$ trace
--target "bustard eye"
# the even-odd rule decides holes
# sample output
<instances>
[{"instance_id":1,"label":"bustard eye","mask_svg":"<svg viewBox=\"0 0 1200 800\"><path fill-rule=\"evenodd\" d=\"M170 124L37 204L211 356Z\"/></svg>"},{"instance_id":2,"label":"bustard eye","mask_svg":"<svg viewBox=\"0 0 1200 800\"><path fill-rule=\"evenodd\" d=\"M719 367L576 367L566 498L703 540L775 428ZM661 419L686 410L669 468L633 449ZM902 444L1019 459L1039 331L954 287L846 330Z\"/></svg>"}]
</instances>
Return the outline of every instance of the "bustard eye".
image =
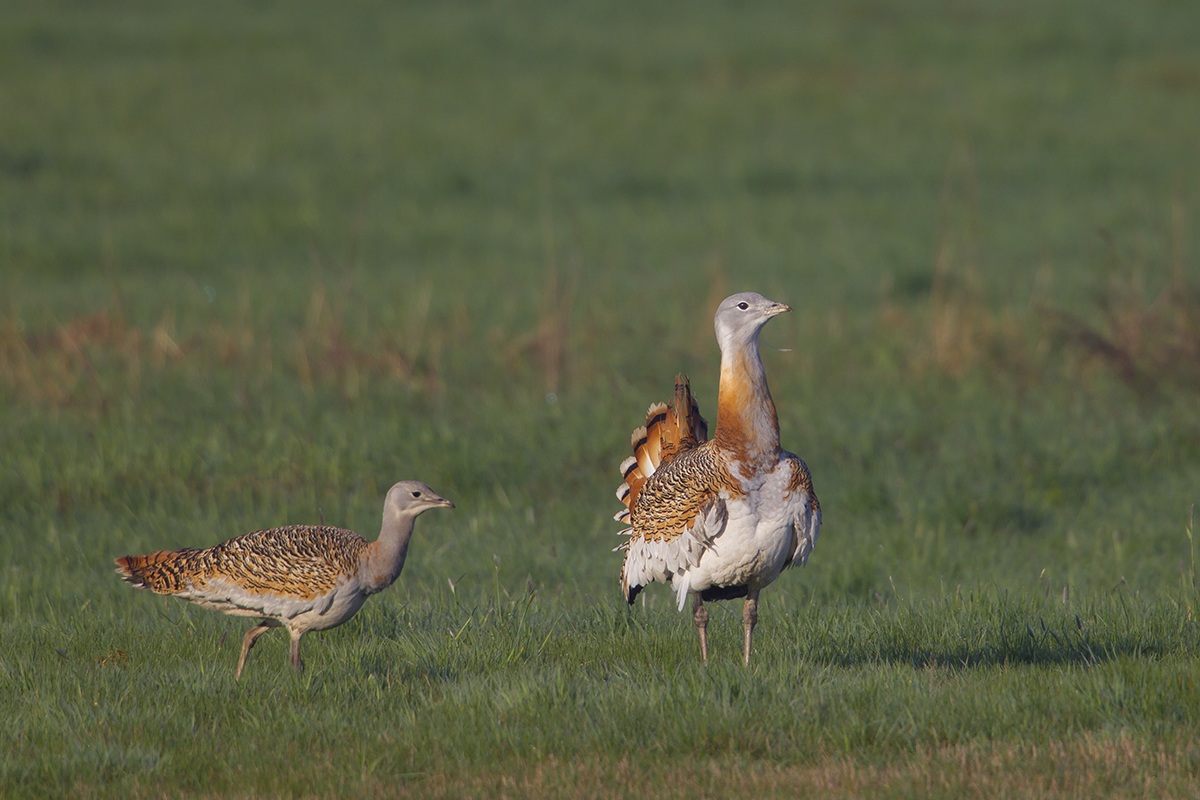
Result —
<instances>
[{"instance_id":1,"label":"bustard eye","mask_svg":"<svg viewBox=\"0 0 1200 800\"><path fill-rule=\"evenodd\" d=\"M738 302L737 307L742 310L747 310L749 307L748 303L744 302Z\"/></svg>"},{"instance_id":2,"label":"bustard eye","mask_svg":"<svg viewBox=\"0 0 1200 800\"><path fill-rule=\"evenodd\" d=\"M413 498L420 498L421 496L421 492L419 491L413 491L411 494Z\"/></svg>"}]
</instances>

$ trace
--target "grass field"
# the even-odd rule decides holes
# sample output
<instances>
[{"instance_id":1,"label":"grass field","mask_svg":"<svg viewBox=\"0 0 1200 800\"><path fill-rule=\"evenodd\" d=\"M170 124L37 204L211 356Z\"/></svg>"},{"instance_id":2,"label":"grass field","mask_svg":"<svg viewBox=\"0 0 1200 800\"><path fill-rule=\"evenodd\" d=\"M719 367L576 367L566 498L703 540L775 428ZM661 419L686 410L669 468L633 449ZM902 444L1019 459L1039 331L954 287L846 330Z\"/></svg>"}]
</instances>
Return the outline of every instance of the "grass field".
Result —
<instances>
[{"instance_id":1,"label":"grass field","mask_svg":"<svg viewBox=\"0 0 1200 800\"><path fill-rule=\"evenodd\" d=\"M360 797L1195 797L1200 780L1200 628L1191 506L1200 496L1200 292L1195 231L1200 230L1200 6L1064 2L664 3L208 4L188 9L130 2L99 5L13 1L0 14L0 797ZM710 315L725 294L755 289L796 309L766 327L764 355L786 445L809 463L825 515L812 561L765 590L751 667L739 664L740 603L713 606L711 665L700 665L693 626L661 587L628 610L617 592L617 468L649 402L667 398L676 371L690 372L702 411L714 422L718 362ZM342 628L305 638L306 673L290 670L281 633L260 642L239 685L232 678L244 622L129 589L110 572L116 555L209 544L254 529L321 519L374 536L388 485L421 478L458 507L421 518L402 578Z\"/></svg>"}]
</instances>

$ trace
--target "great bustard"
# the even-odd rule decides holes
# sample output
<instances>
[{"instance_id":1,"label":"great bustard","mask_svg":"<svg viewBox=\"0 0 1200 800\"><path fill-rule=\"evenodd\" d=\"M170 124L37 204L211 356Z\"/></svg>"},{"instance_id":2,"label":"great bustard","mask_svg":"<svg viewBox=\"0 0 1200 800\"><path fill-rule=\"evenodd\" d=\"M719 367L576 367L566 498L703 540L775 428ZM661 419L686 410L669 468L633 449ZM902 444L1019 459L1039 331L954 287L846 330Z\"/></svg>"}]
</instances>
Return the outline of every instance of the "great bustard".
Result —
<instances>
[{"instance_id":1,"label":"great bustard","mask_svg":"<svg viewBox=\"0 0 1200 800\"><path fill-rule=\"evenodd\" d=\"M234 615L260 618L260 622L245 633L234 679L240 679L247 655L259 637L273 627L286 627L290 635L289 661L297 670L303 670L299 644L305 632L330 629L353 617L368 597L392 585L402 570L416 517L428 509L454 505L417 481L403 481L392 486L385 500L381 533L373 543L352 531L328 526L290 526L248 533L206 549L185 549L116 558L117 572L132 585Z\"/></svg>"},{"instance_id":2,"label":"great bustard","mask_svg":"<svg viewBox=\"0 0 1200 800\"><path fill-rule=\"evenodd\" d=\"M780 448L778 420L757 346L758 335L767 321L791 308L753 293L738 293L722 301L715 315L715 332L722 353L716 436L707 442L707 422L701 417L686 376L677 376L673 408L660 403L650 406L645 426L633 432L634 455L620 465L624 480L616 494L626 507L614 518L628 524L621 581L626 600L630 603L649 582L672 583L681 611L690 592L693 596L693 616L704 661L708 660L706 601L744 597L744 660L748 665L760 591L776 579L787 565L804 564L819 535L821 512L808 470L801 458Z\"/></svg>"}]
</instances>

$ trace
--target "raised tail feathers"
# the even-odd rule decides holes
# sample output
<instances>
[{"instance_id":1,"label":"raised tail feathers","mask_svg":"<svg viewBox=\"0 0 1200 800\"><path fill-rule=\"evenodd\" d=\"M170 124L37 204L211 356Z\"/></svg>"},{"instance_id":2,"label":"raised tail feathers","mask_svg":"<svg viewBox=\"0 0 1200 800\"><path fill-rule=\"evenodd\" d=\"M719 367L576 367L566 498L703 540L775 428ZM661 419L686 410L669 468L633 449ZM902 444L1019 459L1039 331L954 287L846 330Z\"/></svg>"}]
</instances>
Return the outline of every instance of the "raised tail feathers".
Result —
<instances>
[{"instance_id":1,"label":"raised tail feathers","mask_svg":"<svg viewBox=\"0 0 1200 800\"><path fill-rule=\"evenodd\" d=\"M691 393L688 376L681 374L676 376L674 401L671 406L661 403L652 404L647 413L646 424L634 431L631 440L633 455L625 459L620 467L624 479L615 494L624 506L613 518L627 525L619 534L632 535L632 512L636 505L639 493L646 482L661 465L672 460L681 453L707 441L708 425ZM626 550L626 564L622 567L621 589L626 601L631 605L647 581L643 579L631 580L628 568L629 550L632 539L627 539L617 550Z\"/></svg>"},{"instance_id":2,"label":"raised tail feathers","mask_svg":"<svg viewBox=\"0 0 1200 800\"><path fill-rule=\"evenodd\" d=\"M676 376L674 404L670 407L663 403L655 403L649 407L645 425L635 430L630 438L634 454L623 461L620 467L624 479L617 491L617 497L626 507L613 517L619 522L628 523L640 489L661 464L674 459L678 454L707 440L708 423L701 415L697 403L691 393L687 375L680 374Z\"/></svg>"}]
</instances>

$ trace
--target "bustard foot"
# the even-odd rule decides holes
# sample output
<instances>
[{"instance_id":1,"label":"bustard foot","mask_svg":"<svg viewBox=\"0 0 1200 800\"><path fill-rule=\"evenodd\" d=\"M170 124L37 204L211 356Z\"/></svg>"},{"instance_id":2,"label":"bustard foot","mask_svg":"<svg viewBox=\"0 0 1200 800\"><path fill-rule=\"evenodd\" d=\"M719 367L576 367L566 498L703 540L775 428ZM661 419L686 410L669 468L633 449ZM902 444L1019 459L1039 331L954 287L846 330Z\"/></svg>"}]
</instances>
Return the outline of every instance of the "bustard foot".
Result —
<instances>
[{"instance_id":1,"label":"bustard foot","mask_svg":"<svg viewBox=\"0 0 1200 800\"><path fill-rule=\"evenodd\" d=\"M703 662L707 664L708 659L706 630L708 621L708 613L699 594L695 594L693 605L693 618L698 634Z\"/></svg>"}]
</instances>

